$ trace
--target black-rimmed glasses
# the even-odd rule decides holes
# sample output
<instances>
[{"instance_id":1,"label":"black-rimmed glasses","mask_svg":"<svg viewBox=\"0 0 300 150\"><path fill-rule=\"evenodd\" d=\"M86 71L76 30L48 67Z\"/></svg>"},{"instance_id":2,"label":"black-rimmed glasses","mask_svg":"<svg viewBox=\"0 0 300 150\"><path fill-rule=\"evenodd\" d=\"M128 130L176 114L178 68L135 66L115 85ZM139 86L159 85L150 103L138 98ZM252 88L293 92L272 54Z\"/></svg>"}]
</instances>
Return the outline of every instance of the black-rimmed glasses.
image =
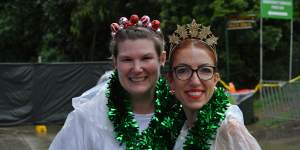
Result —
<instances>
[{"instance_id":1,"label":"black-rimmed glasses","mask_svg":"<svg viewBox=\"0 0 300 150\"><path fill-rule=\"evenodd\" d=\"M189 65L180 65L173 67L173 69L172 69L175 74L176 77L180 80L187 80L191 78L194 72L196 72L199 79L206 80L210 80L212 78L216 68L215 66L211 66L205 65L207 66L201 66L196 69L192 69Z\"/></svg>"}]
</instances>

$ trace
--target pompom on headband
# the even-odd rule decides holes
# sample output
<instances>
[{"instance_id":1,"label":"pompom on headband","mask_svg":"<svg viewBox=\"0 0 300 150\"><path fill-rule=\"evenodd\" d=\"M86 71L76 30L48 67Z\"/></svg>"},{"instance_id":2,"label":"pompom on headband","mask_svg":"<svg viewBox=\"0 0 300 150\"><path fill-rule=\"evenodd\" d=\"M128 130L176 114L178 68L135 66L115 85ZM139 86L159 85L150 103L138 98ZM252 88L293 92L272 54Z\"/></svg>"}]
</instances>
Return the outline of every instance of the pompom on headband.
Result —
<instances>
[{"instance_id":1,"label":"pompom on headband","mask_svg":"<svg viewBox=\"0 0 300 150\"><path fill-rule=\"evenodd\" d=\"M130 17L129 21L126 17L122 17L119 19L119 23L112 23L110 27L111 27L111 34L114 39L115 34L119 31L123 29L125 29L131 26L142 27L144 27L160 33L160 22L159 20L155 20L151 21L149 16L145 15L140 18L139 17L138 15L134 14Z\"/></svg>"}]
</instances>

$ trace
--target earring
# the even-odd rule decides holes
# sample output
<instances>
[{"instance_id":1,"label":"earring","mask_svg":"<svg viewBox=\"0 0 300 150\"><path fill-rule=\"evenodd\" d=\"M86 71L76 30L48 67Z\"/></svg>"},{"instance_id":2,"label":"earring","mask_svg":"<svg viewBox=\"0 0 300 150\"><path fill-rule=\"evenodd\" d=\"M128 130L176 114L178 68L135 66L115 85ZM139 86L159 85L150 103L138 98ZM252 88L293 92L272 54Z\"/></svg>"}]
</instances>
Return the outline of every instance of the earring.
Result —
<instances>
[{"instance_id":1,"label":"earring","mask_svg":"<svg viewBox=\"0 0 300 150\"><path fill-rule=\"evenodd\" d=\"M176 90L172 89L168 92L172 95L175 95L175 91Z\"/></svg>"}]
</instances>

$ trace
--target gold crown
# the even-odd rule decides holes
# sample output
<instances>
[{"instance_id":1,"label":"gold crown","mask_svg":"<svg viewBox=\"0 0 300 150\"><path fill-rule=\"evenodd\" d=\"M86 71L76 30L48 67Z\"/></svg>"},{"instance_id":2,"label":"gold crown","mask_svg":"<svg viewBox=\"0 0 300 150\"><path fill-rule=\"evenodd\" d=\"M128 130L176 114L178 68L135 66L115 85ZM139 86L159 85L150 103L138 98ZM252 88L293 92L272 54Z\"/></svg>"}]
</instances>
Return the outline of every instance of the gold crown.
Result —
<instances>
[{"instance_id":1,"label":"gold crown","mask_svg":"<svg viewBox=\"0 0 300 150\"><path fill-rule=\"evenodd\" d=\"M194 18L192 22L193 23L180 26L181 25L177 25L177 28L171 36L169 36L170 47L170 51L171 51L182 41L186 39L198 39L203 42L207 44L209 46L215 51L217 43L218 38L213 35L210 29L210 26L207 27L202 25L203 24L197 24Z\"/></svg>"}]
</instances>

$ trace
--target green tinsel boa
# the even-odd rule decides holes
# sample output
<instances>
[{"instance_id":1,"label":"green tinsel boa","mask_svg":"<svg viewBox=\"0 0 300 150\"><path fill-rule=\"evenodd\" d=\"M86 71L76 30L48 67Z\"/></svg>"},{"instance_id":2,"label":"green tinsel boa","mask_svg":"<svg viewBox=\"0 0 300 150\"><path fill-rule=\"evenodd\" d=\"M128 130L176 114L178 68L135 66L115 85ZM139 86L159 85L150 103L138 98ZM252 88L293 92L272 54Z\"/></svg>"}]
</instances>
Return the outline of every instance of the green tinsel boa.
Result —
<instances>
[{"instance_id":1,"label":"green tinsel boa","mask_svg":"<svg viewBox=\"0 0 300 150\"><path fill-rule=\"evenodd\" d=\"M183 125L186 119L182 107L173 95L170 94L168 85L165 79L161 77L157 82L155 89L155 100L154 98L155 111L153 116L147 129L140 133L138 130L138 125L135 119L134 120L131 104L129 98L129 94L123 89L119 82L116 70L112 75L108 87L109 91L105 94L108 99L108 117L113 124L116 138L121 144L125 144L127 149L143 150L147 149L162 150L172 149ZM209 141L213 140L220 123L224 119L225 115L224 114L226 110L228 102L228 96L222 88L217 88L211 100L198 111L196 124L193 128L189 130L189 133L186 139L184 149L209 149Z\"/></svg>"},{"instance_id":2,"label":"green tinsel boa","mask_svg":"<svg viewBox=\"0 0 300 150\"><path fill-rule=\"evenodd\" d=\"M207 104L205 104L202 108L197 111L197 119L194 126L190 129L189 130L184 145L184 149L187 150L209 150L210 146L210 141L215 139L216 132L219 127L221 122L224 120L225 116L225 112L227 109L229 102L229 97L228 95L223 88L217 87L219 88L216 88L212 97Z\"/></svg>"},{"instance_id":3,"label":"green tinsel boa","mask_svg":"<svg viewBox=\"0 0 300 150\"><path fill-rule=\"evenodd\" d=\"M135 150L143 150L147 149L164 150L172 149L178 135L172 133L179 133L183 123L176 120L178 124L174 124L175 120L173 120L177 118L181 118L183 113L180 113L180 105L175 99L169 92L169 86L164 78L160 78L157 82L155 90L155 97L154 101L155 111L153 116L147 129L146 129L140 134L138 130L138 125L135 119L134 120L131 104L129 98L129 94L121 87L116 70L112 75L110 81L108 85L108 91L106 95L108 99L108 117L113 124L116 135L117 140L126 145L126 149Z\"/></svg>"}]
</instances>

